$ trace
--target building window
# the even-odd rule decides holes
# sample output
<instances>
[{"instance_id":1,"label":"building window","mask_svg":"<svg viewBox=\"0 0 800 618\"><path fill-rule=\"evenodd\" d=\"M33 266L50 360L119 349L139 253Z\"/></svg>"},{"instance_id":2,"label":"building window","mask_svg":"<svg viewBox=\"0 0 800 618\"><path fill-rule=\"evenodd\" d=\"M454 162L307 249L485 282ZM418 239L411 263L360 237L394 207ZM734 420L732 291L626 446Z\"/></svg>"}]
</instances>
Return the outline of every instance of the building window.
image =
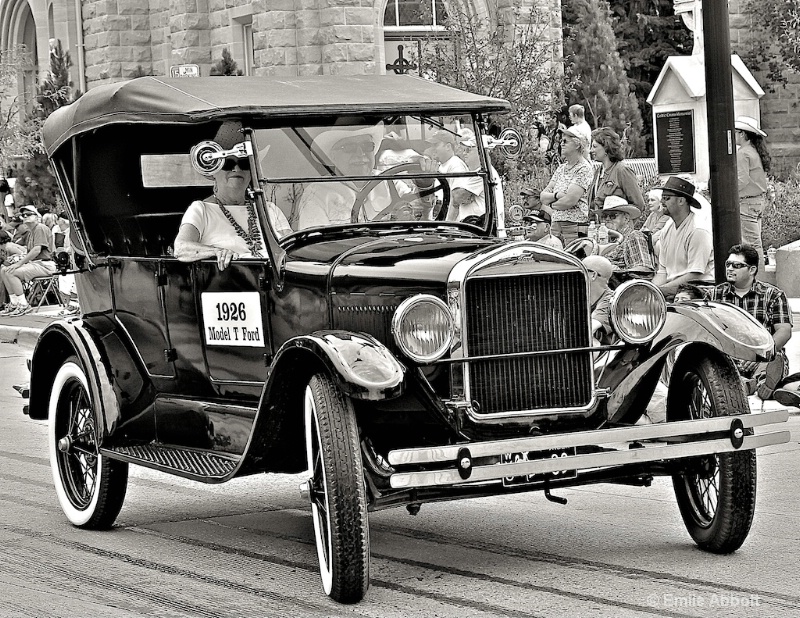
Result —
<instances>
[{"instance_id":1,"label":"building window","mask_svg":"<svg viewBox=\"0 0 800 618\"><path fill-rule=\"evenodd\" d=\"M248 76L253 75L254 55L253 30L252 22L242 24L243 52L243 65L242 67L244 74Z\"/></svg>"},{"instance_id":2,"label":"building window","mask_svg":"<svg viewBox=\"0 0 800 618\"><path fill-rule=\"evenodd\" d=\"M252 4L246 4L228 10L230 22L230 28L232 41L230 51L233 58L244 75L249 76L253 75L255 66L253 16L255 12Z\"/></svg>"},{"instance_id":3,"label":"building window","mask_svg":"<svg viewBox=\"0 0 800 618\"><path fill-rule=\"evenodd\" d=\"M419 75L421 71L421 60L426 42L432 37L441 40L448 37L445 26L447 15L444 0L387 0L384 16L384 33L385 71L400 74L406 73Z\"/></svg>"},{"instance_id":4,"label":"building window","mask_svg":"<svg viewBox=\"0 0 800 618\"><path fill-rule=\"evenodd\" d=\"M388 0L384 16L384 30L389 31L397 30L408 31L434 31L443 30L447 15L443 0Z\"/></svg>"}]
</instances>

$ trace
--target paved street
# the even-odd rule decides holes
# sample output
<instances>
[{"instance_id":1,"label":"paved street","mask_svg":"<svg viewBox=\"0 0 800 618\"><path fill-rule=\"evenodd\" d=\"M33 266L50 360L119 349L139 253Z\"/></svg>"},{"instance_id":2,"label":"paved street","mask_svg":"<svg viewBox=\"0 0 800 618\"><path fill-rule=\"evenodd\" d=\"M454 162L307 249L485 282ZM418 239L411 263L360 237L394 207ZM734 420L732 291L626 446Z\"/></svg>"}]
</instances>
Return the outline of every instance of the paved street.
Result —
<instances>
[{"instance_id":1,"label":"paved street","mask_svg":"<svg viewBox=\"0 0 800 618\"><path fill-rule=\"evenodd\" d=\"M800 416L790 415L792 443L760 451L757 517L746 545L733 556L707 555L694 547L681 523L669 480L657 479L649 489L604 485L556 492L570 500L566 507L546 501L541 493L424 506L415 518L400 508L371 514L372 585L365 601L355 606L338 606L324 596L319 582L310 515L297 490L298 476L251 477L220 486L208 486L133 467L128 496L114 531L93 534L70 527L57 505L46 450L46 425L21 415L22 401L10 384L25 380L25 346L0 344L0 544L0 613L1 617L266 616L609 616L796 616L800 598L795 579L800 566L800 478L797 469Z\"/></svg>"}]
</instances>

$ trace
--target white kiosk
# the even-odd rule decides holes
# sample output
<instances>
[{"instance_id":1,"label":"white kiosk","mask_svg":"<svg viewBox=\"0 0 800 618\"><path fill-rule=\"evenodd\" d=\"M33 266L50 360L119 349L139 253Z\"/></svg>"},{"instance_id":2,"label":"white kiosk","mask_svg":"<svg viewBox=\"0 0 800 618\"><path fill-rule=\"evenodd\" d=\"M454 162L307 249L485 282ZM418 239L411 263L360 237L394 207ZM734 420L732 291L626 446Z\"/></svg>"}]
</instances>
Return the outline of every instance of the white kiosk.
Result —
<instances>
[{"instance_id":1,"label":"white kiosk","mask_svg":"<svg viewBox=\"0 0 800 618\"><path fill-rule=\"evenodd\" d=\"M706 114L706 93L703 55L696 53L690 56L671 56L666 62L647 100L652 107L655 151L659 175L687 174L692 178L697 186L707 186L709 178L708 143L708 132ZM765 93L738 55L731 55L735 116L748 115L756 118L760 117L759 100Z\"/></svg>"}]
</instances>

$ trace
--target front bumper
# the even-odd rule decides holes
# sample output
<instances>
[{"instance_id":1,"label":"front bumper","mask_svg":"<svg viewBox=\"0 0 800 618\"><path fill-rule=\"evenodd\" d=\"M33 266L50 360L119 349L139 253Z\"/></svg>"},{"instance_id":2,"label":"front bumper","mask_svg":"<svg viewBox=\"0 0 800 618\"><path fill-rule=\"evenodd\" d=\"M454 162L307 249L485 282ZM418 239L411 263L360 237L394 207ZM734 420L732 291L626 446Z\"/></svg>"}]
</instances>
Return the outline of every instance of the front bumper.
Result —
<instances>
[{"instance_id":1,"label":"front bumper","mask_svg":"<svg viewBox=\"0 0 800 618\"><path fill-rule=\"evenodd\" d=\"M791 432L774 427L788 420L788 410L778 410L759 414L730 416L638 426L613 428L546 436L421 448L402 449L389 452L388 463L396 469L390 477L391 488L406 489L497 481L510 477L554 473L564 470L584 470L685 458L752 449L789 442ZM591 446L604 447L603 451L550 458L502 463L496 462L506 454L552 451ZM755 427L768 428L757 435L745 435L747 430ZM414 467L404 472L402 467Z\"/></svg>"}]
</instances>

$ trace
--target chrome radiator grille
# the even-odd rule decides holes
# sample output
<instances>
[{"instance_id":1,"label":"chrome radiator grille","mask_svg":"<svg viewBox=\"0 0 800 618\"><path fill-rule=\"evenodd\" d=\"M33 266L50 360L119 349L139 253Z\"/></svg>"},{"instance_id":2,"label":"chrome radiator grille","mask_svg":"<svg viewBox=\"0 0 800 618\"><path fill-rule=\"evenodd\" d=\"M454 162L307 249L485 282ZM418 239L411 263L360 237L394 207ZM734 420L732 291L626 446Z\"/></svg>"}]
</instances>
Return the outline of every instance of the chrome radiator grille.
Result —
<instances>
[{"instance_id":1,"label":"chrome radiator grille","mask_svg":"<svg viewBox=\"0 0 800 618\"><path fill-rule=\"evenodd\" d=\"M466 333L467 353L468 357L584 347L589 345L586 284L581 272L524 275L511 278L476 278L466 282L463 305L466 316ZM593 377L591 356L586 351L552 355L479 361L469 364L470 399L478 404L478 412L482 414L541 409L586 406L591 400Z\"/></svg>"}]
</instances>

